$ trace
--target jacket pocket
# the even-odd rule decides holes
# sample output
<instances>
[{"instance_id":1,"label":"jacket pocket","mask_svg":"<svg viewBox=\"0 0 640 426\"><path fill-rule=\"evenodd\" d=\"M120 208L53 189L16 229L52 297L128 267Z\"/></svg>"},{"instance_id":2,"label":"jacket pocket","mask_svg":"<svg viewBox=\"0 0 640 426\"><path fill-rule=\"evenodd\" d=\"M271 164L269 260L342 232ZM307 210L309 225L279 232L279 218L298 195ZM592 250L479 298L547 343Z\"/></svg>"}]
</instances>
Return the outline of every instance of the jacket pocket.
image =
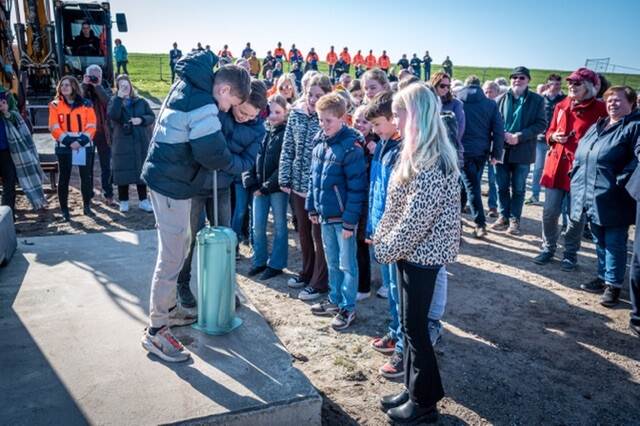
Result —
<instances>
[{"instance_id":1,"label":"jacket pocket","mask_svg":"<svg viewBox=\"0 0 640 426\"><path fill-rule=\"evenodd\" d=\"M344 206L339 189L338 189L337 185L333 185L333 189L336 196L337 201L341 212L344 213Z\"/></svg>"}]
</instances>

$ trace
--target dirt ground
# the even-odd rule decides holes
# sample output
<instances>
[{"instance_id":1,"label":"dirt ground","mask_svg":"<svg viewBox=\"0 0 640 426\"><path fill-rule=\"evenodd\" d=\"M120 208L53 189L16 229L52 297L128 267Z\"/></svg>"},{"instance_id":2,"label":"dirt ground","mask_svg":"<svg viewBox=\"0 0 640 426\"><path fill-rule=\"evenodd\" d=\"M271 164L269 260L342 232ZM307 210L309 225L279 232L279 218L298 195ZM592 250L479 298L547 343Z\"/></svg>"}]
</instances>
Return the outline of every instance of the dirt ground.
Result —
<instances>
[{"instance_id":1,"label":"dirt ground","mask_svg":"<svg viewBox=\"0 0 640 426\"><path fill-rule=\"evenodd\" d=\"M598 304L599 297L579 291L579 285L593 278L595 271L595 251L592 243L584 243L579 258L580 268L574 273L561 272L558 260L544 268L533 264L530 259L539 252L541 206L526 206L522 223L523 234L517 237L491 232L485 240L471 238L471 221L465 216L464 238L458 262L449 266L449 285L447 309L444 318L445 330L436 350L447 397L439 405L442 424L610 424L623 425L640 424L640 340L627 329L629 308L627 288L623 291L622 302L616 309L606 309ZM330 319L311 316L308 304L295 298L297 291L287 289L286 280L300 265L300 256L293 230L290 234L289 273L264 283L245 277L250 265L250 248L242 246L243 257L238 266L239 284L254 304L264 315L294 358L294 365L305 373L324 397L323 425L386 425L386 417L377 407L379 396L400 391L402 383L384 380L376 371L387 359L368 347L372 338L385 333L388 317L387 301L373 298L359 304L357 321L347 331L340 333L331 330ZM133 189L132 211L124 215L98 201L95 219L83 217L77 189L72 196L72 224L62 224L52 219L59 215L55 195L49 194L52 209L41 215L24 212L25 198L20 196L17 225L19 236L148 229L153 227L153 215L137 210Z\"/></svg>"}]
</instances>

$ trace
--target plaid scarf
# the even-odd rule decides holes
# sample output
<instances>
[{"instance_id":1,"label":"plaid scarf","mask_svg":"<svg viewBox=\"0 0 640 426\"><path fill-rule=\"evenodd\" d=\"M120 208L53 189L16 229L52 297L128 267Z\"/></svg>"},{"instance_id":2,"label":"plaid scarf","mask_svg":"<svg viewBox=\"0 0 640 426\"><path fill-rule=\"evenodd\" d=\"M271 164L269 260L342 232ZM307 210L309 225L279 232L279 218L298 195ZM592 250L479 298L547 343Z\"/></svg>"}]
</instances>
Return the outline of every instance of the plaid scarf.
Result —
<instances>
[{"instance_id":1,"label":"plaid scarf","mask_svg":"<svg viewBox=\"0 0 640 426\"><path fill-rule=\"evenodd\" d=\"M23 190L35 210L41 209L46 203L42 185L43 177L43 173L40 166L39 157L34 143L28 128L19 113L15 111L10 111L10 117L1 117L5 124L8 143L12 160L13 161L20 186Z\"/></svg>"}]
</instances>

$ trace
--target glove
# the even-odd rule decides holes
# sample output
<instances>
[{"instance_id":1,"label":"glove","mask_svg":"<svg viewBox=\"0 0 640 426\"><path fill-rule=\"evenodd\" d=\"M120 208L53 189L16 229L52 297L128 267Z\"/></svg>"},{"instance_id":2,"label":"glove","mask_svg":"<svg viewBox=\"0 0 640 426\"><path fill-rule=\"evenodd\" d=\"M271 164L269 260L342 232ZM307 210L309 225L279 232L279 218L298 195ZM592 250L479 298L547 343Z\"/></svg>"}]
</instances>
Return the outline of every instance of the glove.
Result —
<instances>
[{"instance_id":1,"label":"glove","mask_svg":"<svg viewBox=\"0 0 640 426\"><path fill-rule=\"evenodd\" d=\"M70 147L71 144L76 141L76 138L69 135L67 135L59 142L66 147Z\"/></svg>"},{"instance_id":2,"label":"glove","mask_svg":"<svg viewBox=\"0 0 640 426\"><path fill-rule=\"evenodd\" d=\"M77 138L78 143L82 146L85 146L90 143L90 140L88 136L83 134L79 136L78 140Z\"/></svg>"}]
</instances>

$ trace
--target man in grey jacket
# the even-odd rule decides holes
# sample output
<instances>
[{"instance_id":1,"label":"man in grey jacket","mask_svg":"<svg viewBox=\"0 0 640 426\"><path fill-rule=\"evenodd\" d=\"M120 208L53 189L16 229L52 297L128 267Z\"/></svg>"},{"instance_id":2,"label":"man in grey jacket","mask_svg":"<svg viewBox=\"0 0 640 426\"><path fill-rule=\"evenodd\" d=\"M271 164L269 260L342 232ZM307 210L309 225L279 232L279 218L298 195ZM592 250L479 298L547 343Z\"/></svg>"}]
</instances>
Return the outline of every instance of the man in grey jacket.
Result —
<instances>
[{"instance_id":1,"label":"man in grey jacket","mask_svg":"<svg viewBox=\"0 0 640 426\"><path fill-rule=\"evenodd\" d=\"M526 187L526 180L529 173L530 165L535 162L536 152L537 135L544 131L546 127L546 122L544 114L544 101L541 96L527 89L531 78L529 70L522 65L514 69L510 76L511 86L509 90L497 100L498 107L503 118L505 132L504 136L505 144L503 163L496 165L496 170L499 193L499 205L500 217L492 226L492 230L505 231L513 235L520 235L520 220L524 202Z\"/></svg>"}]
</instances>

